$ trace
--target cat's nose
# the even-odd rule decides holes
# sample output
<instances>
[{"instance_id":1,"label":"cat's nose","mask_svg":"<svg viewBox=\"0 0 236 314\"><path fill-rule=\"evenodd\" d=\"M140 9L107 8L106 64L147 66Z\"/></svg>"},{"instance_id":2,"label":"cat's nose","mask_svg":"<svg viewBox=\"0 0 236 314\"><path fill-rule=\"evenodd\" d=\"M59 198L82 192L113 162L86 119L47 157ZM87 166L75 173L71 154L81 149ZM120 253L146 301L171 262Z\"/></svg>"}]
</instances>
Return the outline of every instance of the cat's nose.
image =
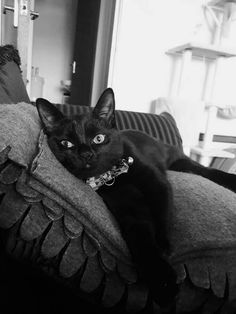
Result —
<instances>
[{"instance_id":1,"label":"cat's nose","mask_svg":"<svg viewBox=\"0 0 236 314\"><path fill-rule=\"evenodd\" d=\"M93 155L93 153L89 151L84 151L80 153L80 155L83 159L87 160L87 161L91 159Z\"/></svg>"}]
</instances>

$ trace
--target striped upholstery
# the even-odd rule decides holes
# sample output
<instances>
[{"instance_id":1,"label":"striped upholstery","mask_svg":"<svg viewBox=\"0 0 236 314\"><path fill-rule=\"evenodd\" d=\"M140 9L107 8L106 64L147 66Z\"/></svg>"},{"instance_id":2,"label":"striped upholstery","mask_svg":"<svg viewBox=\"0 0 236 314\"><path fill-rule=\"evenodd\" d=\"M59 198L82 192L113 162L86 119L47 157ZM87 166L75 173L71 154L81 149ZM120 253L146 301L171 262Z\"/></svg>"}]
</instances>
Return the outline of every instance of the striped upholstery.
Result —
<instances>
[{"instance_id":1,"label":"striped upholstery","mask_svg":"<svg viewBox=\"0 0 236 314\"><path fill-rule=\"evenodd\" d=\"M122 130L127 129L133 129L142 131L166 143L177 146L182 148L182 140L174 119L169 113L165 112L160 115L145 113L126 111L120 110L116 110L116 120L118 129ZM55 104L56 107L62 111L65 115L69 116L73 115L77 115L91 111L91 107L75 105Z\"/></svg>"}]
</instances>

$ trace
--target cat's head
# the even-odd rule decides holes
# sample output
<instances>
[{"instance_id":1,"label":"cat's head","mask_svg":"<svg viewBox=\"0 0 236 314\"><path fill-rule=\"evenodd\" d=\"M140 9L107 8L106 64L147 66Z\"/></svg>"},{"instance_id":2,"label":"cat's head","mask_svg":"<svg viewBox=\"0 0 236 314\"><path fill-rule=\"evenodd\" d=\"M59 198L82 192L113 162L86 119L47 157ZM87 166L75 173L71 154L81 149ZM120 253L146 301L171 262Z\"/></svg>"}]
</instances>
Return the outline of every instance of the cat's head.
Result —
<instances>
[{"instance_id":1,"label":"cat's head","mask_svg":"<svg viewBox=\"0 0 236 314\"><path fill-rule=\"evenodd\" d=\"M49 146L56 157L68 170L76 176L83 179L101 174L112 168L119 161L123 154L123 148L120 139L120 135L116 128L115 117L115 102L113 90L108 88L102 94L93 110L89 113L76 116L68 117L64 116L58 109L47 100L40 98L36 100L36 104L40 119L41 119L45 133L47 134Z\"/></svg>"}]
</instances>

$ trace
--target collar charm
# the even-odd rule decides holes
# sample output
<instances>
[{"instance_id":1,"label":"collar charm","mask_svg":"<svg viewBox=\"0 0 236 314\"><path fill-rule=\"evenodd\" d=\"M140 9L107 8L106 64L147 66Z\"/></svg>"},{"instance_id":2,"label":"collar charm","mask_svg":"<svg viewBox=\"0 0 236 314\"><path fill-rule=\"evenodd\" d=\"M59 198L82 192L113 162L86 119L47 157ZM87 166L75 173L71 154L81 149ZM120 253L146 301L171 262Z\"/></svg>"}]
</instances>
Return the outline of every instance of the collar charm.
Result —
<instances>
[{"instance_id":1,"label":"collar charm","mask_svg":"<svg viewBox=\"0 0 236 314\"><path fill-rule=\"evenodd\" d=\"M86 184L90 185L91 188L96 191L98 189L103 185L106 184L104 185L110 186L114 184L116 177L120 175L120 174L127 173L129 169L129 167L133 164L134 160L132 157L128 157L127 159L122 159L118 165L112 167L112 169L97 177L93 177L89 178L86 180Z\"/></svg>"}]
</instances>

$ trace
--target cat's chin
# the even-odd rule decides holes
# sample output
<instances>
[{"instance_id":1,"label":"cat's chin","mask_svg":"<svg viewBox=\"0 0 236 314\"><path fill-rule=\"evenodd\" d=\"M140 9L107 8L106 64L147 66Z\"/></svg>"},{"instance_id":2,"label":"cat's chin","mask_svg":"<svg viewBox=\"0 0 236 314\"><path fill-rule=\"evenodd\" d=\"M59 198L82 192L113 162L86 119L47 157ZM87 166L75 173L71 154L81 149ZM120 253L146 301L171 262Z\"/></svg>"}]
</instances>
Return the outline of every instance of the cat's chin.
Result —
<instances>
[{"instance_id":1,"label":"cat's chin","mask_svg":"<svg viewBox=\"0 0 236 314\"><path fill-rule=\"evenodd\" d=\"M86 166L82 169L81 169L76 173L74 173L75 176L83 180L87 180L89 178L93 177L97 177L107 172L111 168L107 169L100 169L91 165L87 166Z\"/></svg>"},{"instance_id":2,"label":"cat's chin","mask_svg":"<svg viewBox=\"0 0 236 314\"><path fill-rule=\"evenodd\" d=\"M98 171L95 166L91 165L92 164L88 164L84 166L84 168L79 169L75 171L73 171L73 174L78 178L82 180L86 180L87 179L101 174L102 173Z\"/></svg>"},{"instance_id":3,"label":"cat's chin","mask_svg":"<svg viewBox=\"0 0 236 314\"><path fill-rule=\"evenodd\" d=\"M91 166L88 168L82 169L75 172L74 170L73 173L77 178L78 178L82 180L86 180L86 179L91 177L94 176L90 173L91 167Z\"/></svg>"},{"instance_id":4,"label":"cat's chin","mask_svg":"<svg viewBox=\"0 0 236 314\"><path fill-rule=\"evenodd\" d=\"M114 160L110 159L109 161L104 160L104 163L102 164L99 162L98 161L89 163L90 162L85 163L79 167L73 167L66 165L65 166L73 175L80 179L85 180L92 177L96 177L102 175L113 168L115 165L119 164L119 160L121 160L116 158Z\"/></svg>"}]
</instances>

